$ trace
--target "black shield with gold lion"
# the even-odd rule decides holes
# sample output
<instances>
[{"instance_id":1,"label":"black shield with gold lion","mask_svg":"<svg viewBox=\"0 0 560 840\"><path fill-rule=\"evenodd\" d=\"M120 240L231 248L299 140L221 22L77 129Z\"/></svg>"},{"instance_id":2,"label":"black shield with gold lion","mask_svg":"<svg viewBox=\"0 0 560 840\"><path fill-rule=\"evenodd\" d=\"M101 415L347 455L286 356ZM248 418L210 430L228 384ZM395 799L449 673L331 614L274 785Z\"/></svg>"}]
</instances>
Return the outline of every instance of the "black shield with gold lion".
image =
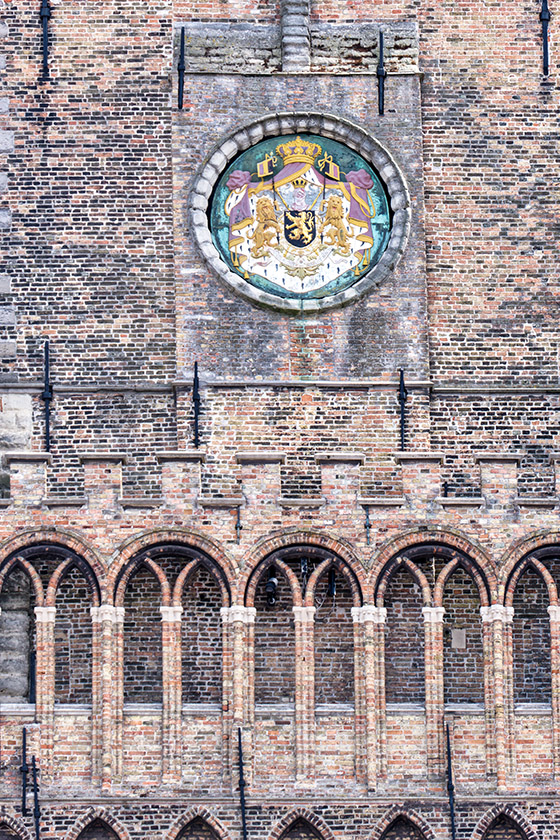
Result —
<instances>
[{"instance_id":1,"label":"black shield with gold lion","mask_svg":"<svg viewBox=\"0 0 560 840\"><path fill-rule=\"evenodd\" d=\"M284 235L288 243L293 246L300 248L304 248L311 244L315 238L316 234L316 225L315 212L311 210L288 210L284 212Z\"/></svg>"}]
</instances>

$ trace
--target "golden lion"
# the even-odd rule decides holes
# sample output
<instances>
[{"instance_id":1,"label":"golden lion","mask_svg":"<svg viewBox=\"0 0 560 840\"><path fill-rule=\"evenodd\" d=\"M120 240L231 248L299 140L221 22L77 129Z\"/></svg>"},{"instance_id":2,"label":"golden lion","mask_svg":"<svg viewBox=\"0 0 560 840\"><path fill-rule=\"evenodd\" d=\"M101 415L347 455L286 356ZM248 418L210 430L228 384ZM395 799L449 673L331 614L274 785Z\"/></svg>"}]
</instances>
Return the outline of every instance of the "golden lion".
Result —
<instances>
[{"instance_id":1,"label":"golden lion","mask_svg":"<svg viewBox=\"0 0 560 840\"><path fill-rule=\"evenodd\" d=\"M341 197L337 195L333 195L328 198L326 214L320 228L320 235L326 230L325 239L328 245L338 245L339 252L345 255L350 254L350 244L348 241L348 234L343 220L344 212L343 202ZM321 213L324 210L325 200L321 205Z\"/></svg>"},{"instance_id":2,"label":"golden lion","mask_svg":"<svg viewBox=\"0 0 560 840\"><path fill-rule=\"evenodd\" d=\"M277 220L272 202L268 197L262 197L257 200L256 207L256 215L257 225L253 234L248 237L254 241L254 245L251 251L252 256L257 258L263 256L266 250L281 231L281 227Z\"/></svg>"}]
</instances>

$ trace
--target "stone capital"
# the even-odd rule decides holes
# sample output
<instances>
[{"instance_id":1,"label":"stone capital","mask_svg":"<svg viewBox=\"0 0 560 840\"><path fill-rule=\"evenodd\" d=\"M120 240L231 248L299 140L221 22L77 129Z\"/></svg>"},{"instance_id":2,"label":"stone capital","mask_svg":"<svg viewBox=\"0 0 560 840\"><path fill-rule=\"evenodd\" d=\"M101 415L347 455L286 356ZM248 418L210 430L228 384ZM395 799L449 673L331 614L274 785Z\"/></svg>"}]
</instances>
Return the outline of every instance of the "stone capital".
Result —
<instances>
[{"instance_id":1,"label":"stone capital","mask_svg":"<svg viewBox=\"0 0 560 840\"><path fill-rule=\"evenodd\" d=\"M180 622L182 615L183 611L183 607L179 605L180 606L160 606L160 612L162 617L162 621L173 622Z\"/></svg>"},{"instance_id":2,"label":"stone capital","mask_svg":"<svg viewBox=\"0 0 560 840\"><path fill-rule=\"evenodd\" d=\"M42 607L35 607L35 611L34 609L37 624L38 623L54 623L56 616L56 609L54 606L50 606L46 607L44 606Z\"/></svg>"},{"instance_id":3,"label":"stone capital","mask_svg":"<svg viewBox=\"0 0 560 840\"><path fill-rule=\"evenodd\" d=\"M547 609L551 622L560 622L560 605L549 605Z\"/></svg>"},{"instance_id":4,"label":"stone capital","mask_svg":"<svg viewBox=\"0 0 560 840\"><path fill-rule=\"evenodd\" d=\"M361 607L352 607L351 611L353 620L355 622L361 623L372 622L375 624L385 624L387 616L387 609L384 607L379 607L372 605L365 605Z\"/></svg>"},{"instance_id":5,"label":"stone capital","mask_svg":"<svg viewBox=\"0 0 560 840\"><path fill-rule=\"evenodd\" d=\"M514 607L506 607L500 604L493 604L486 607L481 607L480 610L481 617L483 622L489 622L500 621L504 623L509 623L513 621L514 611Z\"/></svg>"},{"instance_id":6,"label":"stone capital","mask_svg":"<svg viewBox=\"0 0 560 840\"><path fill-rule=\"evenodd\" d=\"M252 607L248 607L237 605L235 605L229 608L229 622L241 622L246 624L250 624L254 623L256 616L256 608Z\"/></svg>"},{"instance_id":7,"label":"stone capital","mask_svg":"<svg viewBox=\"0 0 560 840\"><path fill-rule=\"evenodd\" d=\"M444 618L445 610L443 607L423 607L422 612L424 619L424 623L442 623Z\"/></svg>"},{"instance_id":8,"label":"stone capital","mask_svg":"<svg viewBox=\"0 0 560 840\"><path fill-rule=\"evenodd\" d=\"M293 606L293 612L295 621L306 622L310 623L314 621L314 617L316 610L315 606Z\"/></svg>"}]
</instances>

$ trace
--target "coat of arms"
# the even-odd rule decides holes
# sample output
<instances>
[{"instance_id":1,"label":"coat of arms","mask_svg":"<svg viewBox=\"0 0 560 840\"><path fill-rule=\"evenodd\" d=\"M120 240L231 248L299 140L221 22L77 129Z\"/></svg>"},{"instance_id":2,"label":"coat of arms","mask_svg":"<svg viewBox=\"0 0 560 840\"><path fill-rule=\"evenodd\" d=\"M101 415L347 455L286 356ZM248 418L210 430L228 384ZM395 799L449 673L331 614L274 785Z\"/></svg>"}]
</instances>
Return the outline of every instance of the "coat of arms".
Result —
<instances>
[{"instance_id":1,"label":"coat of arms","mask_svg":"<svg viewBox=\"0 0 560 840\"><path fill-rule=\"evenodd\" d=\"M315 296L343 288L358 279L378 261L387 244L390 231L390 219L387 198L380 181L369 165L355 153L338 143L311 135L285 137L282 142L264 141L244 155L223 176L214 199L212 214L212 226L215 242L233 269L247 280L263 288L289 296ZM245 158L252 168L241 168ZM349 164L362 164L351 169Z\"/></svg>"}]
</instances>

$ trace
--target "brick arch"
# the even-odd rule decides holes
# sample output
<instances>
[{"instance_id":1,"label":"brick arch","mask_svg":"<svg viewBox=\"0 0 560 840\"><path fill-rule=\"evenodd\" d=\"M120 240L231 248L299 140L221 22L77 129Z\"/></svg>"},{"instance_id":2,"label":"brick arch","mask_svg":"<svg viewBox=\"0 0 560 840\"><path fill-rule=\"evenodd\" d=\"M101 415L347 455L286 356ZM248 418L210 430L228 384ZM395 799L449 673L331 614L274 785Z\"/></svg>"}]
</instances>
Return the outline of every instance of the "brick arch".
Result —
<instances>
[{"instance_id":1,"label":"brick arch","mask_svg":"<svg viewBox=\"0 0 560 840\"><path fill-rule=\"evenodd\" d=\"M423 817L414 810L409 808L402 808L396 805L388 810L378 822L370 836L369 840L380 840L396 821L401 818L409 822L420 831L426 840L436 840L436 836L433 830Z\"/></svg>"},{"instance_id":2,"label":"brick arch","mask_svg":"<svg viewBox=\"0 0 560 840\"><path fill-rule=\"evenodd\" d=\"M511 578L515 571L518 564L540 549L553 549L557 547L560 557L560 531L553 531L547 530L529 536L521 540L511 547L503 556L500 567L500 571L498 583L498 603L505 604L506 594Z\"/></svg>"},{"instance_id":3,"label":"brick arch","mask_svg":"<svg viewBox=\"0 0 560 840\"><path fill-rule=\"evenodd\" d=\"M118 582L115 592L115 606L124 606L124 598L126 590L131 579L138 570L143 567L147 568L155 576L159 583L161 588L161 602L162 606L170 606L171 602L171 591L169 583L164 571L156 562L149 558L143 557L131 559L123 571L123 573Z\"/></svg>"},{"instance_id":4,"label":"brick arch","mask_svg":"<svg viewBox=\"0 0 560 840\"><path fill-rule=\"evenodd\" d=\"M335 836L324 820L312 811L304 807L299 807L291 810L281 818L279 822L275 825L267 840L280 840L287 831L299 820L305 821L314 830L321 836L322 840L335 840Z\"/></svg>"},{"instance_id":5,"label":"brick arch","mask_svg":"<svg viewBox=\"0 0 560 840\"><path fill-rule=\"evenodd\" d=\"M30 562L16 554L6 561L0 572L0 594L1 594L5 581L13 569L17 567L23 570L29 577L34 590L35 596L36 606L44 606L44 592L42 582L39 575Z\"/></svg>"},{"instance_id":6,"label":"brick arch","mask_svg":"<svg viewBox=\"0 0 560 840\"><path fill-rule=\"evenodd\" d=\"M449 579L458 568L463 568L471 577L478 589L481 606L489 606L488 590L484 576L475 563L468 558L463 558L457 555L443 568L438 576L434 590L434 606L442 606L445 587Z\"/></svg>"},{"instance_id":7,"label":"brick arch","mask_svg":"<svg viewBox=\"0 0 560 840\"><path fill-rule=\"evenodd\" d=\"M175 821L167 832L163 836L163 840L176 840L184 829L197 819L203 820L211 829L215 833L219 840L230 840L230 836L220 821L215 817L205 808L201 806L191 807Z\"/></svg>"},{"instance_id":8,"label":"brick arch","mask_svg":"<svg viewBox=\"0 0 560 840\"><path fill-rule=\"evenodd\" d=\"M558 593L555 581L546 566L534 557L529 556L520 561L508 579L504 594L504 601L506 606L512 606L516 587L519 580L526 570L531 567L540 576L548 591L549 601L551 605L558 605Z\"/></svg>"},{"instance_id":9,"label":"brick arch","mask_svg":"<svg viewBox=\"0 0 560 840\"><path fill-rule=\"evenodd\" d=\"M107 576L105 567L95 550L78 535L69 530L53 528L43 529L28 529L22 532L15 537L11 538L0 545L0 570L3 569L4 563L17 553L27 552L35 547L46 546L59 547L71 551L84 561L88 565L96 579L100 594L100 599L103 603L107 587Z\"/></svg>"},{"instance_id":10,"label":"brick arch","mask_svg":"<svg viewBox=\"0 0 560 840\"><path fill-rule=\"evenodd\" d=\"M396 570L403 567L407 569L413 579L417 581L422 591L424 606L430 606L431 602L431 589L428 581L425 575L416 565L413 561L404 556L400 556L388 562L378 580L379 585L375 597L375 603L380 606L383 606L386 590L391 578Z\"/></svg>"},{"instance_id":11,"label":"brick arch","mask_svg":"<svg viewBox=\"0 0 560 840\"><path fill-rule=\"evenodd\" d=\"M480 820L474 830L471 836L471 840L482 840L493 825L502 815L509 818L517 827L525 840L539 840L536 830L532 826L524 815L514 806L509 803L504 805L496 805L486 812Z\"/></svg>"},{"instance_id":12,"label":"brick arch","mask_svg":"<svg viewBox=\"0 0 560 840\"><path fill-rule=\"evenodd\" d=\"M353 605L357 607L362 605L362 594L358 583L348 566L339 558L335 556L324 560L314 571L310 577L307 584L304 601L306 606L314 606L316 586L324 574L329 568L333 567L339 571L346 581L351 591L353 601Z\"/></svg>"},{"instance_id":13,"label":"brick arch","mask_svg":"<svg viewBox=\"0 0 560 840\"><path fill-rule=\"evenodd\" d=\"M414 529L392 538L384 543L373 558L372 565L367 577L367 589L368 603L375 603L375 592L380 578L387 564L401 553L411 548L436 546L457 551L471 559L484 575L490 590L491 601L495 600L497 589L497 576L495 564L482 548L464 535L459 531L432 526L424 528Z\"/></svg>"},{"instance_id":14,"label":"brick arch","mask_svg":"<svg viewBox=\"0 0 560 840\"><path fill-rule=\"evenodd\" d=\"M220 570L227 582L229 589L233 592L239 572L238 565L217 542L194 530L183 528L157 528L132 537L123 543L112 556L107 581L108 601L113 604L116 589L123 570L130 560L144 551L161 547L165 547L171 550L176 546L187 550L191 549L200 552L208 557Z\"/></svg>"},{"instance_id":15,"label":"brick arch","mask_svg":"<svg viewBox=\"0 0 560 840\"><path fill-rule=\"evenodd\" d=\"M76 840L86 828L94 822L98 820L106 824L119 838L119 840L131 840L130 834L128 830L121 822L103 807L91 807L79 817L70 828L65 836L64 840Z\"/></svg>"},{"instance_id":16,"label":"brick arch","mask_svg":"<svg viewBox=\"0 0 560 840\"><path fill-rule=\"evenodd\" d=\"M246 592L250 579L261 562L280 549L306 545L323 549L335 555L347 565L353 573L363 594L365 590L366 578L364 567L360 559L349 542L333 538L322 532L311 530L306 531L295 530L281 533L262 539L249 554L239 579L235 603L244 604L246 600Z\"/></svg>"},{"instance_id":17,"label":"brick arch","mask_svg":"<svg viewBox=\"0 0 560 840\"><path fill-rule=\"evenodd\" d=\"M296 575L290 567L281 560L276 558L272 555L267 558L255 569L255 573L249 581L245 595L245 602L247 606L254 606L256 591L258 585L266 571L273 565L284 575L290 587L293 606L301 606L303 601L301 587Z\"/></svg>"},{"instance_id":18,"label":"brick arch","mask_svg":"<svg viewBox=\"0 0 560 840\"><path fill-rule=\"evenodd\" d=\"M48 606L55 606L58 587L66 575L75 567L81 572L84 578L89 583L93 606L99 606L100 602L100 587L93 571L88 563L79 557L68 557L59 564L53 573L49 581L45 597L45 604Z\"/></svg>"},{"instance_id":19,"label":"brick arch","mask_svg":"<svg viewBox=\"0 0 560 840\"><path fill-rule=\"evenodd\" d=\"M221 573L221 569L215 566L213 562L205 562L204 558L195 558L184 567L178 576L173 589L172 600L174 606L181 606L184 588L188 586L191 578L196 573L198 569L203 568L207 570L215 581L220 591L222 598L222 606L226 607L230 605L231 599L230 592L225 583Z\"/></svg>"},{"instance_id":20,"label":"brick arch","mask_svg":"<svg viewBox=\"0 0 560 840\"><path fill-rule=\"evenodd\" d=\"M21 840L33 840L33 838L24 824L20 822L17 818L5 813L0 813L0 828L4 825L17 834Z\"/></svg>"}]
</instances>

